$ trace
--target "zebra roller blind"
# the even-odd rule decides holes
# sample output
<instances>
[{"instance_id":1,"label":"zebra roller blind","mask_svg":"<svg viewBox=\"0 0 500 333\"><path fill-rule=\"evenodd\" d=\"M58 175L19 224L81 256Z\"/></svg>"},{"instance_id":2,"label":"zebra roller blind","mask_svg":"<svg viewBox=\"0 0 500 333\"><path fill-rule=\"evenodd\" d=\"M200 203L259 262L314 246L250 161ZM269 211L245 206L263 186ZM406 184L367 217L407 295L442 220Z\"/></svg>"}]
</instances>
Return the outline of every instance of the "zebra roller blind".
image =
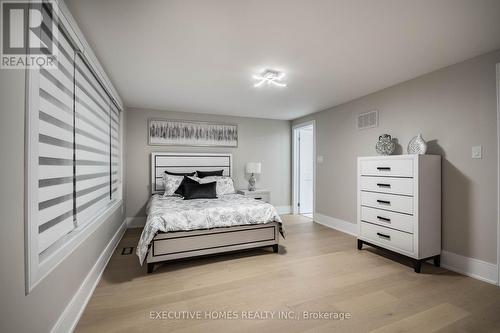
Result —
<instances>
[{"instance_id":1,"label":"zebra roller blind","mask_svg":"<svg viewBox=\"0 0 500 333\"><path fill-rule=\"evenodd\" d=\"M38 186L38 253L41 253L64 236L76 228L76 223L74 219L73 194L73 163L74 129L73 100L74 90L73 86L74 76L74 71L73 67L75 52L68 39L61 32L57 45L59 53L59 65L57 70L40 70L39 81L38 139L38 173L39 177Z\"/></svg>"},{"instance_id":2,"label":"zebra roller blind","mask_svg":"<svg viewBox=\"0 0 500 333\"><path fill-rule=\"evenodd\" d=\"M36 96L38 109L29 111L39 114L33 127L30 142L37 141L36 153L37 165L32 169L38 181L38 192L31 198L36 198L37 208L30 216L38 226L35 237L31 235L30 239L35 239L40 262L56 245L64 243L66 236L88 224L110 207L114 201L121 199L120 154L120 129L121 113L82 56L73 46L69 38L60 30L57 45L59 53L57 69L40 69L36 78L38 91Z\"/></svg>"},{"instance_id":3,"label":"zebra roller blind","mask_svg":"<svg viewBox=\"0 0 500 333\"><path fill-rule=\"evenodd\" d=\"M111 200L111 192L110 188L111 180L111 112L110 99L81 57L77 55L75 63L75 123L76 171L76 218L80 225L87 222L109 204Z\"/></svg>"},{"instance_id":4,"label":"zebra roller blind","mask_svg":"<svg viewBox=\"0 0 500 333\"><path fill-rule=\"evenodd\" d=\"M111 199L121 199L121 194L119 191L119 187L121 183L121 178L119 165L120 157L120 148L119 150L120 142L120 112L113 103L111 106Z\"/></svg>"}]
</instances>

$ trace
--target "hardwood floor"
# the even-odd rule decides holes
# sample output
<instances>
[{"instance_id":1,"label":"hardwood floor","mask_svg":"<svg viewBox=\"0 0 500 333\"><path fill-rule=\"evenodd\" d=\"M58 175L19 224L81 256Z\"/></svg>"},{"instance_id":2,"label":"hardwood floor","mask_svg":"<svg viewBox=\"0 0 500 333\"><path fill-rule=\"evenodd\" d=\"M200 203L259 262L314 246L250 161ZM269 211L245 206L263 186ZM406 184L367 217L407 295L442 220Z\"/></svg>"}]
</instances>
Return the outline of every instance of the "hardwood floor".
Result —
<instances>
[{"instance_id":1,"label":"hardwood floor","mask_svg":"<svg viewBox=\"0 0 500 333\"><path fill-rule=\"evenodd\" d=\"M140 266L136 255L121 255L123 247L136 246L141 229L128 230L111 259L77 327L75 332L260 332L500 332L500 288L427 264L423 265L421 274L414 273L410 261L403 259L391 260L392 256L365 246L362 251L357 251L355 237L319 225L304 217L288 215L284 217L288 237L281 243L279 254L273 254L270 248L159 265L153 274L146 274L146 266ZM275 314L275 319L248 320L172 319L150 319L159 315L216 315L212 312L250 316L249 311L268 311ZM351 319L303 319L303 312L350 313ZM293 314L293 320L277 319L278 314Z\"/></svg>"}]
</instances>

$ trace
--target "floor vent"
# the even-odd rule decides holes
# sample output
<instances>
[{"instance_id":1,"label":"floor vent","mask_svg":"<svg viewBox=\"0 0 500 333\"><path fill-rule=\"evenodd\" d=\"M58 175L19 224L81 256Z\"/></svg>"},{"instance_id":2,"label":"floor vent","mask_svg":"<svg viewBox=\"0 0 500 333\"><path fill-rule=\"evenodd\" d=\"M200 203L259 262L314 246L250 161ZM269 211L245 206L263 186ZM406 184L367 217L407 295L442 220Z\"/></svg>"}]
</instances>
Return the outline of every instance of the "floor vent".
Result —
<instances>
[{"instance_id":1,"label":"floor vent","mask_svg":"<svg viewBox=\"0 0 500 333\"><path fill-rule=\"evenodd\" d=\"M368 112L364 113L358 115L357 120L357 129L362 129L373 128L378 126L378 110L373 110Z\"/></svg>"},{"instance_id":2,"label":"floor vent","mask_svg":"<svg viewBox=\"0 0 500 333\"><path fill-rule=\"evenodd\" d=\"M133 253L133 247L124 247L121 254L124 255L129 255Z\"/></svg>"}]
</instances>

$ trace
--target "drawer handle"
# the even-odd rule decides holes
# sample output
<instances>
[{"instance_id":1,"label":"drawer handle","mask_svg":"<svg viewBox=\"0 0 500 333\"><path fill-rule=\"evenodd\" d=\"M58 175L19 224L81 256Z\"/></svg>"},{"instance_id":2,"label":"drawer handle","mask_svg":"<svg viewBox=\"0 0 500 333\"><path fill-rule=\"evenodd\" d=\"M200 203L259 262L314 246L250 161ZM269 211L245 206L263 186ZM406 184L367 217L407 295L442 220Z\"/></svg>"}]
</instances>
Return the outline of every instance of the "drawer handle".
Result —
<instances>
[{"instance_id":1,"label":"drawer handle","mask_svg":"<svg viewBox=\"0 0 500 333\"><path fill-rule=\"evenodd\" d=\"M392 203L390 201L382 200L377 200L377 203L389 205Z\"/></svg>"},{"instance_id":2,"label":"drawer handle","mask_svg":"<svg viewBox=\"0 0 500 333\"><path fill-rule=\"evenodd\" d=\"M392 186L389 184L381 183L377 183L377 186L382 187L390 188Z\"/></svg>"},{"instance_id":3,"label":"drawer handle","mask_svg":"<svg viewBox=\"0 0 500 333\"><path fill-rule=\"evenodd\" d=\"M389 167L377 167L377 170L382 171L391 171L391 168Z\"/></svg>"},{"instance_id":4,"label":"drawer handle","mask_svg":"<svg viewBox=\"0 0 500 333\"><path fill-rule=\"evenodd\" d=\"M379 216L377 216L377 219L387 222L391 222L391 219Z\"/></svg>"},{"instance_id":5,"label":"drawer handle","mask_svg":"<svg viewBox=\"0 0 500 333\"><path fill-rule=\"evenodd\" d=\"M377 234L378 236L388 240L390 240L391 236L390 238L390 235L388 235L380 233L377 232Z\"/></svg>"},{"instance_id":6,"label":"drawer handle","mask_svg":"<svg viewBox=\"0 0 500 333\"><path fill-rule=\"evenodd\" d=\"M262 197L255 197L254 199L258 200L262 200Z\"/></svg>"}]
</instances>

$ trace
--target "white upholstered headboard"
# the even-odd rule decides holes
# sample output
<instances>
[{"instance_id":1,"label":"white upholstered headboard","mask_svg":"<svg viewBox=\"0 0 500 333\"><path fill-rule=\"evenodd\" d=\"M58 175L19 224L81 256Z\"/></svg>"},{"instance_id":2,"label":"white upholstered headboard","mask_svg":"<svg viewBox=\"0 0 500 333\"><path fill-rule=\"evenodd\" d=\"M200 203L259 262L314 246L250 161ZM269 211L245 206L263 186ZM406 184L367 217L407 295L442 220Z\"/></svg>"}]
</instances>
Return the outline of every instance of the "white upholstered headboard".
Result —
<instances>
[{"instance_id":1,"label":"white upholstered headboard","mask_svg":"<svg viewBox=\"0 0 500 333\"><path fill-rule=\"evenodd\" d=\"M165 171L176 172L193 172L197 170L204 171L218 170L223 169L223 175L232 177L232 154L228 153L179 153L153 152L151 155L151 194L162 193L164 189L162 178Z\"/></svg>"}]
</instances>

